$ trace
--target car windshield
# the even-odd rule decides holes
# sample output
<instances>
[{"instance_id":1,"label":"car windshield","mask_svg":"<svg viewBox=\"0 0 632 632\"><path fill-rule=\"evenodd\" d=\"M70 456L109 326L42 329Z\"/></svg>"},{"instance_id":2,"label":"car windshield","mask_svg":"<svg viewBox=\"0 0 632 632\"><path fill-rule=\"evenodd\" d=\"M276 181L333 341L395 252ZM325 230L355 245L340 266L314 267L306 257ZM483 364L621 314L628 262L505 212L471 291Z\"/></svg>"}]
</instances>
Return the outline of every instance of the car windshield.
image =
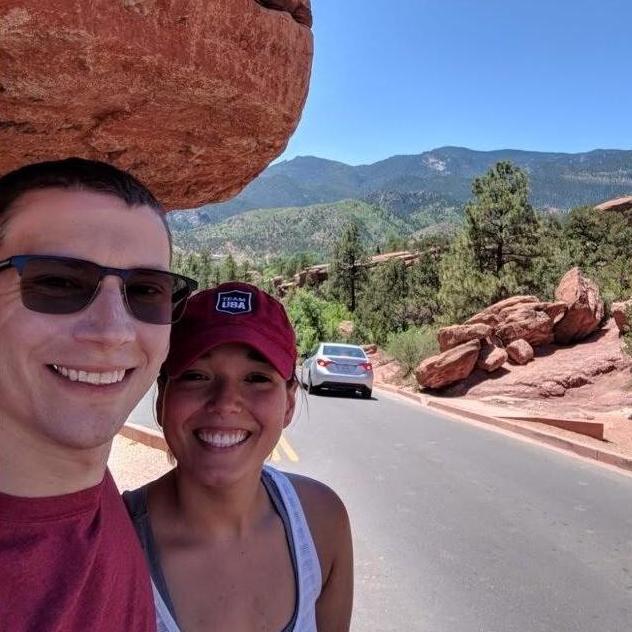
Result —
<instances>
[{"instance_id":1,"label":"car windshield","mask_svg":"<svg viewBox=\"0 0 632 632\"><path fill-rule=\"evenodd\" d=\"M358 347L347 346L343 346L325 345L323 348L323 354L329 356L343 356L364 359L365 355L362 349Z\"/></svg>"}]
</instances>

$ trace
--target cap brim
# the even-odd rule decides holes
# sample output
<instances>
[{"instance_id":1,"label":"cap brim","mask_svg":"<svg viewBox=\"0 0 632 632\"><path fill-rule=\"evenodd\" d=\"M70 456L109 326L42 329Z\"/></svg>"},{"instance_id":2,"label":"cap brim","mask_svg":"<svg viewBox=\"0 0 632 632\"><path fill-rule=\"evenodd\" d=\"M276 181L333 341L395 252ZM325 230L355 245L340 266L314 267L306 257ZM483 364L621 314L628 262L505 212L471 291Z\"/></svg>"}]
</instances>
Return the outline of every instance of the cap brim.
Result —
<instances>
[{"instance_id":1,"label":"cap brim","mask_svg":"<svg viewBox=\"0 0 632 632\"><path fill-rule=\"evenodd\" d=\"M177 342L180 347L181 351L177 354L178 358L171 361L167 360L165 366L169 378L177 377L194 362L212 349L225 344L245 344L255 349L272 365L285 380L289 380L294 371L294 358L289 354L283 351L277 344L253 329L244 324L234 325L214 326L205 333L199 336L184 336L182 340Z\"/></svg>"}]
</instances>

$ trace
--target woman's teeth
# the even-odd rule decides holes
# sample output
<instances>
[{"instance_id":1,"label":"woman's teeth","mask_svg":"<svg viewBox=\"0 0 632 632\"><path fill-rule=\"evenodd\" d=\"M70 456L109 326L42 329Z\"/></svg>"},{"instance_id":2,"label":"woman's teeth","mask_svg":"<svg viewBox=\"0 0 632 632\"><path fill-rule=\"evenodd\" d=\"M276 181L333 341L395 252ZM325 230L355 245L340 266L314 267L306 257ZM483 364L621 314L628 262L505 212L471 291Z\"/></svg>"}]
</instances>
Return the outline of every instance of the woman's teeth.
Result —
<instances>
[{"instance_id":1,"label":"woman's teeth","mask_svg":"<svg viewBox=\"0 0 632 632\"><path fill-rule=\"evenodd\" d=\"M76 381L96 385L107 385L117 383L122 381L126 373L125 369L103 372L91 372L73 369L57 365L52 365L53 369L59 374L67 378L71 381Z\"/></svg>"},{"instance_id":2,"label":"woman's teeth","mask_svg":"<svg viewBox=\"0 0 632 632\"><path fill-rule=\"evenodd\" d=\"M195 435L205 443L214 447L223 448L231 447L244 441L248 437L250 433L244 430L223 431L198 430Z\"/></svg>"}]
</instances>

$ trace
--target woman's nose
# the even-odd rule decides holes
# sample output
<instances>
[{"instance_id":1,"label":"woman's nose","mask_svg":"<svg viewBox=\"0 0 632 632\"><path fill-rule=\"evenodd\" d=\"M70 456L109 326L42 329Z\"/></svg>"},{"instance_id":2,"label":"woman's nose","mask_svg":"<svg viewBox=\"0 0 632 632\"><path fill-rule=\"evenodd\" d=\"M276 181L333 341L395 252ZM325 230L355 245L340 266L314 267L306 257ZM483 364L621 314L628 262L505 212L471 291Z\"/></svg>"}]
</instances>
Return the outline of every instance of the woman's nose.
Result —
<instances>
[{"instance_id":1,"label":"woman's nose","mask_svg":"<svg viewBox=\"0 0 632 632\"><path fill-rule=\"evenodd\" d=\"M224 415L230 415L238 413L243 409L243 404L241 390L238 383L234 380L228 378L216 377L213 381L209 398L206 405L207 410Z\"/></svg>"}]
</instances>

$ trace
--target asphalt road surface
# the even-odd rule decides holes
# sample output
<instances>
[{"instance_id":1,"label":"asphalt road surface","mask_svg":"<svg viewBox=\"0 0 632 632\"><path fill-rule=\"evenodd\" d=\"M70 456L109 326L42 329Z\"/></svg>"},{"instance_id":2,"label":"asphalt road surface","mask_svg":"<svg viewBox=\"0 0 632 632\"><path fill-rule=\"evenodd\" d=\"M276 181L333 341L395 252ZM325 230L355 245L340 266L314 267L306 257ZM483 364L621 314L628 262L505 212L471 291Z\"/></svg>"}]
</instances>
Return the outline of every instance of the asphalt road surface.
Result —
<instances>
[{"instance_id":1,"label":"asphalt road surface","mask_svg":"<svg viewBox=\"0 0 632 632\"><path fill-rule=\"evenodd\" d=\"M333 486L348 506L354 534L356 585L352 630L356 632L424 631L435 632L627 632L632 631L632 477L487 429L446 418L403 399L376 390L373 400L331 395L305 396L296 418L271 457L279 468L312 476ZM131 418L137 423L148 422L150 395Z\"/></svg>"}]
</instances>

